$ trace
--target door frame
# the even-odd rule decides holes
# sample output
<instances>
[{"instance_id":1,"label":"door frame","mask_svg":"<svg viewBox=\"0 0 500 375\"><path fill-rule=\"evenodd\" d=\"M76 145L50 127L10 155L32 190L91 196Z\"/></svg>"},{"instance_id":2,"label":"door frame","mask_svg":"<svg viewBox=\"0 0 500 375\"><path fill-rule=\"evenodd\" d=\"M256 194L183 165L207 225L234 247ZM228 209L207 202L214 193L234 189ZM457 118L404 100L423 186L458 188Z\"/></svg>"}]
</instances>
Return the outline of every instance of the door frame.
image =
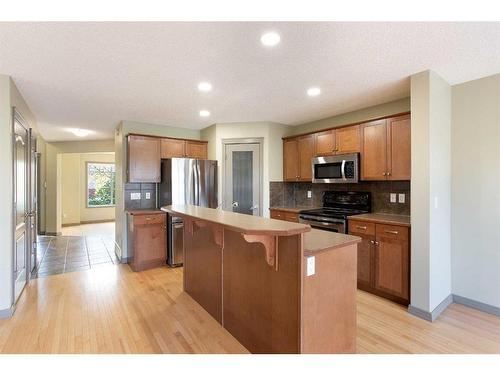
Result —
<instances>
[{"instance_id":1,"label":"door frame","mask_svg":"<svg viewBox=\"0 0 500 375\"><path fill-rule=\"evenodd\" d=\"M222 144L222 166L221 164L222 171L221 176L222 174L222 197L219 206L224 210L224 202L226 194L226 145L245 144L259 144L259 211L259 216L263 216L263 164L263 151L264 137L256 137L254 138L229 138L221 140Z\"/></svg>"},{"instance_id":2,"label":"door frame","mask_svg":"<svg viewBox=\"0 0 500 375\"><path fill-rule=\"evenodd\" d=\"M11 125L12 159L12 200L13 200L17 187L17 180L15 161L16 163L15 134L15 129L16 121L26 130L27 140L26 138L27 144L25 150L25 159L27 163L25 170L26 177L25 182L26 187L25 218L26 242L25 248L26 276L25 284L18 297L22 295L30 279L31 275L30 262L31 264L31 238L30 240L31 235L28 223L29 221L26 215L31 205L30 201L31 197L29 195L31 179L29 166L31 162L30 135L29 128L26 121L16 107L12 107ZM15 310L19 298L16 298L16 281L15 277L16 243L16 207L13 203L12 212L12 221L13 225L12 230L13 231L11 252L13 257L11 272L12 282L12 286L11 290L12 294L12 311Z\"/></svg>"}]
</instances>

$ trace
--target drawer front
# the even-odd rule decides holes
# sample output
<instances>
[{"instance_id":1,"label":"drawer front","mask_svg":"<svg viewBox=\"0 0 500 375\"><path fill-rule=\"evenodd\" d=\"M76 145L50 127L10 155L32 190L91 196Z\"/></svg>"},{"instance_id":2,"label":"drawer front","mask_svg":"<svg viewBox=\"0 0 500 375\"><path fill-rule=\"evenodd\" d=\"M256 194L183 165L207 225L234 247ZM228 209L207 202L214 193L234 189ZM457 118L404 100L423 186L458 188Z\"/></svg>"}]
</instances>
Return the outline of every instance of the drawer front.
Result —
<instances>
[{"instance_id":1,"label":"drawer front","mask_svg":"<svg viewBox=\"0 0 500 375\"><path fill-rule=\"evenodd\" d=\"M348 223L349 233L356 234L375 235L375 223L361 221L353 220L348 220Z\"/></svg>"},{"instance_id":2,"label":"drawer front","mask_svg":"<svg viewBox=\"0 0 500 375\"><path fill-rule=\"evenodd\" d=\"M160 224L165 224L166 214L153 214L151 215L134 215L134 225L141 225Z\"/></svg>"},{"instance_id":3,"label":"drawer front","mask_svg":"<svg viewBox=\"0 0 500 375\"><path fill-rule=\"evenodd\" d=\"M409 236L408 235L408 227L390 225L382 224L377 224L376 229L376 234L377 238L381 236L388 238L394 238L394 239L407 241Z\"/></svg>"},{"instance_id":4,"label":"drawer front","mask_svg":"<svg viewBox=\"0 0 500 375\"><path fill-rule=\"evenodd\" d=\"M297 213L296 213L289 212L285 213L285 219L286 221L295 222L299 223L299 214Z\"/></svg>"},{"instance_id":5,"label":"drawer front","mask_svg":"<svg viewBox=\"0 0 500 375\"><path fill-rule=\"evenodd\" d=\"M273 219L285 220L285 213L283 211L275 210L270 210L270 217Z\"/></svg>"}]
</instances>

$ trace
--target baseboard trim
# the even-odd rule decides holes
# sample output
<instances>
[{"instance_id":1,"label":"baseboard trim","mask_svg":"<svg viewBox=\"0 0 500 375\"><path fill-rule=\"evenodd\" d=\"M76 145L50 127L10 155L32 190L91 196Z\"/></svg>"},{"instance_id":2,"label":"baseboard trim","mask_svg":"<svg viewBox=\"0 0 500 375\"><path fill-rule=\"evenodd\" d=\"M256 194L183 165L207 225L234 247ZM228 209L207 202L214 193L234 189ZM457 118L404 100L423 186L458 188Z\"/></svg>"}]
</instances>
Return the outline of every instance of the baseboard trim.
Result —
<instances>
[{"instance_id":1,"label":"baseboard trim","mask_svg":"<svg viewBox=\"0 0 500 375\"><path fill-rule=\"evenodd\" d=\"M408 308L408 312L413 315L430 322L434 322L441 313L446 310L446 308L454 302L454 295L450 294L431 312L426 311L411 305Z\"/></svg>"},{"instance_id":2,"label":"baseboard trim","mask_svg":"<svg viewBox=\"0 0 500 375\"><path fill-rule=\"evenodd\" d=\"M60 225L63 227L76 226L82 224L79 222L75 223L67 223Z\"/></svg>"},{"instance_id":3,"label":"baseboard trim","mask_svg":"<svg viewBox=\"0 0 500 375\"><path fill-rule=\"evenodd\" d=\"M121 262L122 264L126 264L130 262L133 259L130 257L123 257L122 259L121 257Z\"/></svg>"},{"instance_id":4,"label":"baseboard trim","mask_svg":"<svg viewBox=\"0 0 500 375\"><path fill-rule=\"evenodd\" d=\"M484 303L477 301L464 297L457 295L453 295L453 302L472 308L488 313L493 315L500 316L500 308L495 306Z\"/></svg>"},{"instance_id":5,"label":"baseboard trim","mask_svg":"<svg viewBox=\"0 0 500 375\"><path fill-rule=\"evenodd\" d=\"M14 310L13 307L11 307L9 308L0 310L0 319L6 319L12 317L13 315Z\"/></svg>"},{"instance_id":6,"label":"baseboard trim","mask_svg":"<svg viewBox=\"0 0 500 375\"><path fill-rule=\"evenodd\" d=\"M46 232L46 234L44 235L49 236L58 236L62 235L62 232Z\"/></svg>"}]
</instances>

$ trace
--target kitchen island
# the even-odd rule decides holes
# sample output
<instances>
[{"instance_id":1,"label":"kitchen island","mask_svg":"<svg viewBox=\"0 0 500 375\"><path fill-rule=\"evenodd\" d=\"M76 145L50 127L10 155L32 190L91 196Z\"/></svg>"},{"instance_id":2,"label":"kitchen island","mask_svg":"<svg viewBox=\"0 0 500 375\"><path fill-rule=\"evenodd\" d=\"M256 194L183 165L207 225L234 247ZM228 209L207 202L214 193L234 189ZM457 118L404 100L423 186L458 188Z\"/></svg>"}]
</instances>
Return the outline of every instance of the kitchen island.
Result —
<instances>
[{"instance_id":1,"label":"kitchen island","mask_svg":"<svg viewBox=\"0 0 500 375\"><path fill-rule=\"evenodd\" d=\"M308 225L240 214L190 205L175 205L161 209L184 219L184 290L252 353L354 353L356 349L356 307L357 245L359 237L311 229Z\"/></svg>"}]
</instances>

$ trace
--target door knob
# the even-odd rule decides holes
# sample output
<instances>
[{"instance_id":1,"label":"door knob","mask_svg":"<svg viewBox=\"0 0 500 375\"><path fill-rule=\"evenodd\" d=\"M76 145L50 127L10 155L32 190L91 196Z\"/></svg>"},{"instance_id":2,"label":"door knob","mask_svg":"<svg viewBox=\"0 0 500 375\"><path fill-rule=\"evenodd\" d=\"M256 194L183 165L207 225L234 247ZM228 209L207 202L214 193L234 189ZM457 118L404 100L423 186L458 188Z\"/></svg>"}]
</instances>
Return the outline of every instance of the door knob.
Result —
<instances>
[{"instance_id":1,"label":"door knob","mask_svg":"<svg viewBox=\"0 0 500 375\"><path fill-rule=\"evenodd\" d=\"M239 207L239 203L237 201L233 201L235 202L232 202L232 207Z\"/></svg>"}]
</instances>

